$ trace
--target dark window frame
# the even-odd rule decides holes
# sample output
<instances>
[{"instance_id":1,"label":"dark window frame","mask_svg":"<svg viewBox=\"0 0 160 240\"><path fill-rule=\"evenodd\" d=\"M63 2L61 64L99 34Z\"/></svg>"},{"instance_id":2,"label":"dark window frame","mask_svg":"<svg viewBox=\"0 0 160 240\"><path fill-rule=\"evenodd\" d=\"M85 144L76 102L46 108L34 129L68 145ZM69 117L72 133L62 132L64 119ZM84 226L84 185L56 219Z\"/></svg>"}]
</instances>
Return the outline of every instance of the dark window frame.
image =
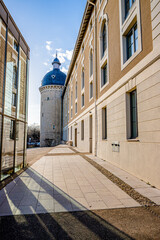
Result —
<instances>
[{"instance_id":1,"label":"dark window frame","mask_svg":"<svg viewBox=\"0 0 160 240\"><path fill-rule=\"evenodd\" d=\"M103 87L108 81L108 67L107 62L101 69L101 87Z\"/></svg>"},{"instance_id":2,"label":"dark window frame","mask_svg":"<svg viewBox=\"0 0 160 240\"><path fill-rule=\"evenodd\" d=\"M131 134L130 139L134 139L138 137L138 121L137 106L137 93L136 89L131 92L130 93L130 124Z\"/></svg>"},{"instance_id":3,"label":"dark window frame","mask_svg":"<svg viewBox=\"0 0 160 240\"><path fill-rule=\"evenodd\" d=\"M83 142L84 138L84 120L81 120L81 139Z\"/></svg>"},{"instance_id":4,"label":"dark window frame","mask_svg":"<svg viewBox=\"0 0 160 240\"><path fill-rule=\"evenodd\" d=\"M90 96L90 100L93 96L93 82L90 82L89 86ZM91 86L92 86L92 87L91 88Z\"/></svg>"},{"instance_id":5,"label":"dark window frame","mask_svg":"<svg viewBox=\"0 0 160 240\"><path fill-rule=\"evenodd\" d=\"M107 35L106 22L104 22L102 30L102 57L103 57L107 48Z\"/></svg>"},{"instance_id":6,"label":"dark window frame","mask_svg":"<svg viewBox=\"0 0 160 240\"><path fill-rule=\"evenodd\" d=\"M81 83L81 89L84 89L85 83L84 69L82 69Z\"/></svg>"},{"instance_id":7,"label":"dark window frame","mask_svg":"<svg viewBox=\"0 0 160 240\"><path fill-rule=\"evenodd\" d=\"M138 39L138 35L137 22L130 30L126 36L126 47L127 57L127 61L138 49L137 47L136 49ZM133 43L132 40L129 40L133 37ZM137 37L136 34L136 30L137 32ZM133 46L133 50L132 48ZM130 50L131 48L131 52Z\"/></svg>"},{"instance_id":8,"label":"dark window frame","mask_svg":"<svg viewBox=\"0 0 160 240\"><path fill-rule=\"evenodd\" d=\"M124 0L125 2L125 19L126 19L133 4L134 4L135 0Z\"/></svg>"},{"instance_id":9,"label":"dark window frame","mask_svg":"<svg viewBox=\"0 0 160 240\"><path fill-rule=\"evenodd\" d=\"M105 108L102 108L102 138L103 140L107 140L107 107L103 107Z\"/></svg>"},{"instance_id":10,"label":"dark window frame","mask_svg":"<svg viewBox=\"0 0 160 240\"><path fill-rule=\"evenodd\" d=\"M90 55L90 78L93 74L93 52L91 48Z\"/></svg>"},{"instance_id":11,"label":"dark window frame","mask_svg":"<svg viewBox=\"0 0 160 240\"><path fill-rule=\"evenodd\" d=\"M84 107L85 101L84 96L84 92L81 96L81 106Z\"/></svg>"}]
</instances>

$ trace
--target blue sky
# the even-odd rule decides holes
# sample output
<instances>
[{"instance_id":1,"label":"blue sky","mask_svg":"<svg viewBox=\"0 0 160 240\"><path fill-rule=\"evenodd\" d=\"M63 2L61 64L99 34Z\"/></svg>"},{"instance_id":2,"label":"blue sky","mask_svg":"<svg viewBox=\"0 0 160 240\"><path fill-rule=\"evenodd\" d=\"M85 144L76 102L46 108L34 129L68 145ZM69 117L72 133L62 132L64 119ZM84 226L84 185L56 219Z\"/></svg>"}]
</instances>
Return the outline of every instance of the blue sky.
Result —
<instances>
[{"instance_id":1,"label":"blue sky","mask_svg":"<svg viewBox=\"0 0 160 240\"><path fill-rule=\"evenodd\" d=\"M69 65L72 53L77 37L82 18L86 3L86 0L18 0L4 0L4 2L25 39L30 48L30 64L29 87L29 111L28 120L29 124L40 123L40 97L39 88L41 84L41 80L46 73L52 69L51 63L55 55L56 49L57 49L59 58L62 63L61 69L66 73Z\"/></svg>"}]
</instances>

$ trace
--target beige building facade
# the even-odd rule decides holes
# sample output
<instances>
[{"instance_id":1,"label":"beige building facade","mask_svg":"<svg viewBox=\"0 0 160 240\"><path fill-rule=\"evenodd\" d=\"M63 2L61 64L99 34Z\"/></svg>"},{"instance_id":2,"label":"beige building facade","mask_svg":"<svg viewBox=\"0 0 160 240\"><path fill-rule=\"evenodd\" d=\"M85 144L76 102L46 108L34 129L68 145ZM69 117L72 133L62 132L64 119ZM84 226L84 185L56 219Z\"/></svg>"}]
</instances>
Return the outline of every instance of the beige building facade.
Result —
<instances>
[{"instance_id":1,"label":"beige building facade","mask_svg":"<svg viewBox=\"0 0 160 240\"><path fill-rule=\"evenodd\" d=\"M77 146L80 150L89 152L103 159L108 161L156 187L160 188L160 110L160 1L154 0L112 0L101 0L93 1L87 2L66 80L62 96L63 102L63 140L72 142L73 146Z\"/></svg>"}]
</instances>

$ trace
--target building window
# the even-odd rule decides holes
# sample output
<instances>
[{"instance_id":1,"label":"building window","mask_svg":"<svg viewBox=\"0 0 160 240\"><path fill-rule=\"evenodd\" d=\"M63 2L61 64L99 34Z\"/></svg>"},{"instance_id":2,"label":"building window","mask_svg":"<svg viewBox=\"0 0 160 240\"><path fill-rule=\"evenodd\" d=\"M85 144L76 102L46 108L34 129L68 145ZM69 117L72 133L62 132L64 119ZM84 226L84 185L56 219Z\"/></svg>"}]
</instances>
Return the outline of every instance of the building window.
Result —
<instances>
[{"instance_id":1,"label":"building window","mask_svg":"<svg viewBox=\"0 0 160 240\"><path fill-rule=\"evenodd\" d=\"M127 61L138 49L138 34L137 25L138 24L134 25L127 35L126 37L127 51Z\"/></svg>"},{"instance_id":2,"label":"building window","mask_svg":"<svg viewBox=\"0 0 160 240\"><path fill-rule=\"evenodd\" d=\"M103 87L107 82L107 63L105 66L101 68L101 87Z\"/></svg>"},{"instance_id":3,"label":"building window","mask_svg":"<svg viewBox=\"0 0 160 240\"><path fill-rule=\"evenodd\" d=\"M18 53L18 45L15 41L14 44L14 48Z\"/></svg>"},{"instance_id":4,"label":"building window","mask_svg":"<svg viewBox=\"0 0 160 240\"><path fill-rule=\"evenodd\" d=\"M71 92L71 106L73 106L73 92Z\"/></svg>"},{"instance_id":5,"label":"building window","mask_svg":"<svg viewBox=\"0 0 160 240\"><path fill-rule=\"evenodd\" d=\"M49 97L47 97L47 102L49 99Z\"/></svg>"},{"instance_id":6,"label":"building window","mask_svg":"<svg viewBox=\"0 0 160 240\"><path fill-rule=\"evenodd\" d=\"M71 111L71 117L72 119L73 112L72 108Z\"/></svg>"},{"instance_id":7,"label":"building window","mask_svg":"<svg viewBox=\"0 0 160 240\"><path fill-rule=\"evenodd\" d=\"M84 44L82 44L82 52L84 52Z\"/></svg>"},{"instance_id":8,"label":"building window","mask_svg":"<svg viewBox=\"0 0 160 240\"><path fill-rule=\"evenodd\" d=\"M90 100L93 96L93 82L90 82Z\"/></svg>"},{"instance_id":9,"label":"building window","mask_svg":"<svg viewBox=\"0 0 160 240\"><path fill-rule=\"evenodd\" d=\"M125 18L127 18L129 11L135 1L136 0L125 0Z\"/></svg>"},{"instance_id":10,"label":"building window","mask_svg":"<svg viewBox=\"0 0 160 240\"><path fill-rule=\"evenodd\" d=\"M72 139L72 127L71 125L70 135L71 141Z\"/></svg>"},{"instance_id":11,"label":"building window","mask_svg":"<svg viewBox=\"0 0 160 240\"><path fill-rule=\"evenodd\" d=\"M107 139L107 108L106 107L102 109L102 139Z\"/></svg>"},{"instance_id":12,"label":"building window","mask_svg":"<svg viewBox=\"0 0 160 240\"><path fill-rule=\"evenodd\" d=\"M77 103L75 103L75 114L77 114Z\"/></svg>"},{"instance_id":13,"label":"building window","mask_svg":"<svg viewBox=\"0 0 160 240\"><path fill-rule=\"evenodd\" d=\"M90 78L93 74L93 53L91 48L90 55Z\"/></svg>"},{"instance_id":14,"label":"building window","mask_svg":"<svg viewBox=\"0 0 160 240\"><path fill-rule=\"evenodd\" d=\"M84 104L84 94L82 94L81 99L81 105L83 108Z\"/></svg>"},{"instance_id":15,"label":"building window","mask_svg":"<svg viewBox=\"0 0 160 240\"><path fill-rule=\"evenodd\" d=\"M81 84L83 90L84 87L84 69L82 69Z\"/></svg>"},{"instance_id":16,"label":"building window","mask_svg":"<svg viewBox=\"0 0 160 240\"><path fill-rule=\"evenodd\" d=\"M10 129L10 139L14 140L15 130L15 120L11 120Z\"/></svg>"},{"instance_id":17,"label":"building window","mask_svg":"<svg viewBox=\"0 0 160 240\"><path fill-rule=\"evenodd\" d=\"M13 66L13 79L12 80L14 88L17 88L17 67L15 66Z\"/></svg>"},{"instance_id":18,"label":"building window","mask_svg":"<svg viewBox=\"0 0 160 240\"><path fill-rule=\"evenodd\" d=\"M44 117L44 113L42 113L42 117Z\"/></svg>"},{"instance_id":19,"label":"building window","mask_svg":"<svg viewBox=\"0 0 160 240\"><path fill-rule=\"evenodd\" d=\"M76 81L75 90L75 97L77 100L77 89L78 91L77 87L77 83Z\"/></svg>"},{"instance_id":20,"label":"building window","mask_svg":"<svg viewBox=\"0 0 160 240\"><path fill-rule=\"evenodd\" d=\"M130 95L130 123L131 135L131 139L133 139L137 137L138 135L138 128L137 113L137 95L136 90L135 90L131 92Z\"/></svg>"},{"instance_id":21,"label":"building window","mask_svg":"<svg viewBox=\"0 0 160 240\"><path fill-rule=\"evenodd\" d=\"M12 106L15 106L16 108L16 94L14 93L12 93Z\"/></svg>"},{"instance_id":22,"label":"building window","mask_svg":"<svg viewBox=\"0 0 160 240\"><path fill-rule=\"evenodd\" d=\"M102 58L104 56L106 48L107 48L107 38L106 27L106 23L104 23L102 30Z\"/></svg>"},{"instance_id":23,"label":"building window","mask_svg":"<svg viewBox=\"0 0 160 240\"><path fill-rule=\"evenodd\" d=\"M92 25L92 21L91 19L90 26L90 32L92 30L93 24Z\"/></svg>"},{"instance_id":24,"label":"building window","mask_svg":"<svg viewBox=\"0 0 160 240\"><path fill-rule=\"evenodd\" d=\"M84 140L84 120L82 120L81 123L81 140Z\"/></svg>"}]
</instances>

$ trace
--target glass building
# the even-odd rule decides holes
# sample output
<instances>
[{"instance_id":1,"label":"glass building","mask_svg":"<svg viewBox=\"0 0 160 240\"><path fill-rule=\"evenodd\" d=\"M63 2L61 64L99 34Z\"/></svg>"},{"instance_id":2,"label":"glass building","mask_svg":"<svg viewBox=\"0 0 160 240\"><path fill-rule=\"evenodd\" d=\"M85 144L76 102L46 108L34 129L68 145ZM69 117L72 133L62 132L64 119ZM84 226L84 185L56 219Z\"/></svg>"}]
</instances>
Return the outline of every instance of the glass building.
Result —
<instances>
[{"instance_id":1,"label":"glass building","mask_svg":"<svg viewBox=\"0 0 160 240\"><path fill-rule=\"evenodd\" d=\"M30 50L28 46L7 9L2 0L0 0L0 181L1 181L13 173L17 171L25 166L26 150L27 122L27 112L28 78L28 74L29 54Z\"/></svg>"}]
</instances>

